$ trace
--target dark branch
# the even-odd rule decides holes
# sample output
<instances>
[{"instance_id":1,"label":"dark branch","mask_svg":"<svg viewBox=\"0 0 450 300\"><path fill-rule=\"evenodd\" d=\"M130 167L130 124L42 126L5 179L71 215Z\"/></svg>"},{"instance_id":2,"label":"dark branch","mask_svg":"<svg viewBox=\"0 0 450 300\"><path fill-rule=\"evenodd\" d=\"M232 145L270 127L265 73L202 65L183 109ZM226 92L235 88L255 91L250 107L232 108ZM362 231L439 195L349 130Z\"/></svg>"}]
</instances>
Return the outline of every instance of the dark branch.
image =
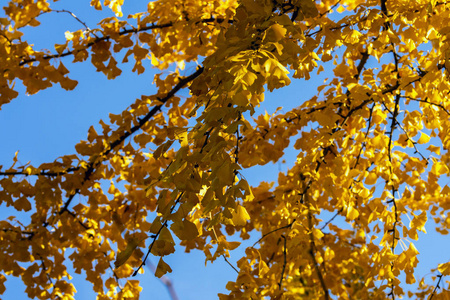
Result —
<instances>
[{"instance_id":1,"label":"dark branch","mask_svg":"<svg viewBox=\"0 0 450 300\"><path fill-rule=\"evenodd\" d=\"M145 256L138 268L134 271L132 275L133 277L136 276L141 268L146 265L146 261L151 252L152 249L156 241L160 234L162 229L166 226L167 226L168 220L165 220L162 224L157 233L152 236L152 240L153 239ZM180 201L182 197L184 194L184 192L181 192L177 199L176 199L174 204L172 205L170 209L170 213L172 213L176 206Z\"/></svg>"},{"instance_id":2,"label":"dark branch","mask_svg":"<svg viewBox=\"0 0 450 300\"><path fill-rule=\"evenodd\" d=\"M267 236L277 231L288 228L291 228L293 224L296 220L294 219L292 222L282 227L272 230L267 233L263 235L262 236L259 240L254 243L252 247L256 247L254 246L259 243Z\"/></svg>"},{"instance_id":3,"label":"dark branch","mask_svg":"<svg viewBox=\"0 0 450 300\"><path fill-rule=\"evenodd\" d=\"M162 103L153 107L147 115L139 120L138 124L134 126L128 131L123 134L117 139L109 144L109 148L103 151L98 157L103 158L99 160L94 160L88 164L87 168L82 185L89 180L91 176L99 165L103 162L110 153L126 139L139 130L156 114L167 101L171 98L181 89L187 84L192 81L200 75L204 71L203 67L199 67L197 71L190 75L180 80L170 92L164 97L158 100ZM67 210L69 206L75 195L81 191L78 188L67 200L64 205L61 209L59 213L60 214Z\"/></svg>"},{"instance_id":4,"label":"dark branch","mask_svg":"<svg viewBox=\"0 0 450 300\"><path fill-rule=\"evenodd\" d=\"M429 300L431 300L434 296L436 293L437 289L441 288L440 287L440 282L443 276L442 274L436 276L439 278L437 283L432 293L429 298Z\"/></svg>"},{"instance_id":5,"label":"dark branch","mask_svg":"<svg viewBox=\"0 0 450 300\"><path fill-rule=\"evenodd\" d=\"M228 260L225 255L222 255L222 256L224 259L236 273L240 273L239 272Z\"/></svg>"},{"instance_id":6,"label":"dark branch","mask_svg":"<svg viewBox=\"0 0 450 300\"><path fill-rule=\"evenodd\" d=\"M280 236L284 239L283 257L283 265L280 280L278 284L279 285L279 289L281 289L283 278L284 280L284 274L287 262L287 260L286 255L287 257L286 237L283 235Z\"/></svg>"},{"instance_id":7,"label":"dark branch","mask_svg":"<svg viewBox=\"0 0 450 300\"><path fill-rule=\"evenodd\" d=\"M321 231L330 223L342 212L343 212L343 208L342 207L339 211L338 209L338 213L337 211L336 214L329 220L320 228Z\"/></svg>"},{"instance_id":8,"label":"dark branch","mask_svg":"<svg viewBox=\"0 0 450 300\"><path fill-rule=\"evenodd\" d=\"M23 171L10 171L0 172L0 176L18 176L22 175L27 176L45 176L54 177L63 175L80 170L81 167L77 166L79 167L71 167L65 170L57 172L51 171L45 171L43 170L37 173L31 173Z\"/></svg>"},{"instance_id":9,"label":"dark branch","mask_svg":"<svg viewBox=\"0 0 450 300\"><path fill-rule=\"evenodd\" d=\"M106 36L100 37L91 42L87 43L83 49L72 50L59 54L55 54L45 55L41 58L44 60L47 60L69 56L77 53L82 50L85 50L90 48L97 43L111 39L111 34ZM174 25L174 21L162 24L150 24L152 25L137 28L133 28L125 29L116 34L120 36L132 33L137 33L157 29L161 29L170 27ZM212 22L223 23L226 19L218 18L214 18L213 17L206 19L202 19L195 24L204 23L208 23ZM18 66L21 66L29 63L38 61L38 58L28 58L30 59L25 59L20 62ZM229 23L234 21L230 20L229 19Z\"/></svg>"}]
</instances>

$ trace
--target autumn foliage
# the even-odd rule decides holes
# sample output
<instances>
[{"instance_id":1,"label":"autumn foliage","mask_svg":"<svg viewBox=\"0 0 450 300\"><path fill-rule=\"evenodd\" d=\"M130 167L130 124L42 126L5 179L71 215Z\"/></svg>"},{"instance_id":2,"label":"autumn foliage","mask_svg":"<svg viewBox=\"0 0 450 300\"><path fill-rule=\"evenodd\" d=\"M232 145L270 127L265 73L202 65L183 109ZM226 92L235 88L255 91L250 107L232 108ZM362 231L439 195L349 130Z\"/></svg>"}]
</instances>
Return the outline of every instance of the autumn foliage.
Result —
<instances>
[{"instance_id":1,"label":"autumn foliage","mask_svg":"<svg viewBox=\"0 0 450 300\"><path fill-rule=\"evenodd\" d=\"M425 225L432 223L445 240L450 228L450 153L450 2L433 0L401 1L313 0L157 0L133 15L121 16L122 0L94 0L84 9L111 10L112 17L99 21L97 28L90 28L71 11L65 17L78 19L80 30L66 33L52 50L36 49L21 31L28 26L40 26L40 16L57 12L47 0L7 0L0 23L0 108L19 96L14 83L21 82L30 95L58 84L65 90L76 90L77 82L70 78L70 64L91 64L110 80L122 75L122 64L133 64L133 71L146 76L149 64L161 71L152 79L157 93L140 97L121 113L90 128L87 139L75 145L76 152L39 166L16 163L0 168L0 204L30 216L26 222L13 215L0 221L0 293L4 293L4 282L11 276L22 278L29 298L48 299L73 299L76 291L66 267L73 266L76 272L85 272L99 299L138 299L140 290L139 276L148 257L159 260L155 275L160 277L173 269L164 260L179 242L188 252L196 248L204 253L206 262L229 256L239 244L236 238L255 240L236 265L236 280L227 284L228 295L220 294L220 299L392 299L404 297L418 299L449 299L448 280L450 262L443 260L441 264L429 266L434 282L415 277L418 251L414 245ZM331 75L309 101L292 95L299 105L291 110L280 110L271 115L258 113L267 92L283 88L296 78L307 80L324 71ZM278 181L251 186L242 170L280 161L287 150L297 153L287 172L279 172ZM178 95L184 89L188 97Z\"/></svg>"}]
</instances>

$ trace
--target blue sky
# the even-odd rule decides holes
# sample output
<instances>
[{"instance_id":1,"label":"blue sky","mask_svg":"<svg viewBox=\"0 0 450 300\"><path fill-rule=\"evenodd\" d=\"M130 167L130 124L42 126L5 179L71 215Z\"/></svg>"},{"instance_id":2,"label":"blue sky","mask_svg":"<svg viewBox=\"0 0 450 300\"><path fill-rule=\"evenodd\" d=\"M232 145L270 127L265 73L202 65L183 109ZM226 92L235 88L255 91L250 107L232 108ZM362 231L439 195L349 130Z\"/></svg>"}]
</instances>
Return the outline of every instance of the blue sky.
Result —
<instances>
[{"instance_id":1,"label":"blue sky","mask_svg":"<svg viewBox=\"0 0 450 300\"><path fill-rule=\"evenodd\" d=\"M56 86L31 96L26 96L18 81L16 84L21 92L19 97L0 109L0 138L3 142L0 148L0 165L7 167L11 164L15 152L19 150L19 163L24 164L30 161L32 165L37 166L44 162L50 162L63 155L75 153L74 145L81 140L86 139L88 128L92 125L96 126L101 119L107 122L109 113L120 113L143 94L149 95L156 91L151 84L154 71L150 70L139 76L131 72L132 65L122 65L123 75L110 82L88 62L71 64L72 58L68 57L61 60L71 72L71 78L80 81L75 91L65 91ZM225 286L227 281L235 279L236 273L222 258L205 267L203 254L198 252L187 254L183 253L183 249L178 248L176 252L165 259L173 269L173 273L167 275L173 282L180 300L201 299L215 299L218 292L226 293ZM64 31L79 29L81 25L68 14L50 13L40 17L43 26L24 30L26 39L38 49L44 48L52 50L53 44L64 42ZM267 95L265 104L257 111L263 114L265 109L270 113L280 106L285 107L284 111L299 105L316 93L315 87L323 83L323 78L331 75L325 72L307 82L296 80L288 87ZM437 250L449 248L450 244L449 238L436 236L430 222L427 226L428 234L419 234L419 242L415 243L420 253L418 275L427 275L429 269L449 259L449 255ZM92 28L103 18L111 15L110 11L97 12L92 9L86 9L90 0L81 1L59 1L50 5L55 9L66 9L71 11ZM254 185L261 181L275 181L279 170L285 171L295 160L296 152L286 152L286 164L271 164L243 171L244 176ZM143 287L142 299L170 299L164 285L147 270L145 275L137 275ZM3 299L27 299L24 288L19 279L9 278L6 284L7 289ZM84 283L84 275L74 277L73 281L78 291L76 299L90 299L94 296L89 283ZM124 16L130 13L146 10L147 0L126 1L123 8ZM231 253L230 261L234 264L244 251L242 246ZM0 214L2 218L8 212L3 210ZM157 260L150 257L150 261L156 265ZM187 75L193 69L187 69ZM431 279L430 273L426 279Z\"/></svg>"}]
</instances>

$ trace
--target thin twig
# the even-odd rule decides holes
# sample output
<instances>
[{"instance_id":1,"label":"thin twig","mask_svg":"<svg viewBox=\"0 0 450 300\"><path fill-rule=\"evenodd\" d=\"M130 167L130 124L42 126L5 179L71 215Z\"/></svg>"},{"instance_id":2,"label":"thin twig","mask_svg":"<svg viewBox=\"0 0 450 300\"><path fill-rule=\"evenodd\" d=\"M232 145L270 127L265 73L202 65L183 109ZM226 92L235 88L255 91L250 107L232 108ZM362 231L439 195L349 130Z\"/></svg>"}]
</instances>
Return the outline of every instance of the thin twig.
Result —
<instances>
[{"instance_id":1,"label":"thin twig","mask_svg":"<svg viewBox=\"0 0 450 300\"><path fill-rule=\"evenodd\" d=\"M406 96L401 96L401 97L406 99L420 102L436 106L442 109L446 114L450 116L450 112L441 104L430 102L427 101L428 98L427 98L424 100L410 97Z\"/></svg>"},{"instance_id":2,"label":"thin twig","mask_svg":"<svg viewBox=\"0 0 450 300\"><path fill-rule=\"evenodd\" d=\"M443 276L442 274L436 276L439 278L439 279L433 291L428 300L431 300L434 296L438 288L440 288L440 284L439 286L441 280Z\"/></svg>"},{"instance_id":3,"label":"thin twig","mask_svg":"<svg viewBox=\"0 0 450 300\"><path fill-rule=\"evenodd\" d=\"M230 263L224 253L222 256L224 259L228 264L229 265L230 265L233 270L237 272L235 273L239 273L240 272L236 269L238 268L236 268Z\"/></svg>"},{"instance_id":4,"label":"thin twig","mask_svg":"<svg viewBox=\"0 0 450 300\"><path fill-rule=\"evenodd\" d=\"M310 246L309 253L312 259L314 267L319 279L322 288L325 294L324 297L327 300L329 300L329 292L324 279L318 263L315 257L315 250L316 246L315 246L313 230L312 217L311 212L308 205L308 219L309 227L310 234L309 232L310 240Z\"/></svg>"},{"instance_id":5,"label":"thin twig","mask_svg":"<svg viewBox=\"0 0 450 300\"><path fill-rule=\"evenodd\" d=\"M63 9L61 10L50 10L43 13L47 13L51 12L62 13L67 13L73 17L76 20L80 23L85 27L87 31L91 32L91 30L84 21L83 21L76 16L73 12ZM94 32L94 36L96 36L98 38L95 34Z\"/></svg>"},{"instance_id":6,"label":"thin twig","mask_svg":"<svg viewBox=\"0 0 450 300\"><path fill-rule=\"evenodd\" d=\"M330 223L343 211L343 209L342 207L339 211L338 209L338 213L337 211L336 214L329 220L320 228L321 231Z\"/></svg>"},{"instance_id":7,"label":"thin twig","mask_svg":"<svg viewBox=\"0 0 450 300\"><path fill-rule=\"evenodd\" d=\"M278 284L279 285L279 289L281 289L282 285L282 282L284 278L284 274L287 262L287 252L286 241L286 237L283 235L280 236L284 239L283 257L283 265L280 280Z\"/></svg>"},{"instance_id":8,"label":"thin twig","mask_svg":"<svg viewBox=\"0 0 450 300\"><path fill-rule=\"evenodd\" d=\"M56 58L59 58L72 55L77 53L80 51L85 50L90 48L94 45L100 42L107 41L113 37L111 35L107 35L96 39L94 41L87 43L83 49L70 50L62 53L46 55L42 56L41 60L48 60ZM152 25L136 28L130 28L122 30L115 34L116 35L120 36L132 33L137 33L157 29L161 29L170 27L174 25L174 22L167 22L169 23L157 24L150 24ZM204 23L216 22L220 24L225 21L224 19L211 17L207 19L202 19L195 24ZM20 62L19 65L20 66L34 62L39 60L36 58L28 58L30 59L25 59Z\"/></svg>"},{"instance_id":9,"label":"thin twig","mask_svg":"<svg viewBox=\"0 0 450 300\"><path fill-rule=\"evenodd\" d=\"M286 225L276 229L270 231L263 235L262 236L262 237L253 244L252 247L256 247L254 246L259 243L267 236L277 231L288 228L291 228L293 224L296 220L295 218L292 222Z\"/></svg>"},{"instance_id":10,"label":"thin twig","mask_svg":"<svg viewBox=\"0 0 450 300\"><path fill-rule=\"evenodd\" d=\"M146 265L146 261L153 247L163 228L167 226L168 220L165 220L162 224L157 233L152 236L152 240L153 239L145 256L138 268L134 271L132 275L133 277L136 276L141 268ZM172 213L176 206L179 202L184 194L184 190L183 192L181 192L170 209L170 213Z\"/></svg>"}]
</instances>

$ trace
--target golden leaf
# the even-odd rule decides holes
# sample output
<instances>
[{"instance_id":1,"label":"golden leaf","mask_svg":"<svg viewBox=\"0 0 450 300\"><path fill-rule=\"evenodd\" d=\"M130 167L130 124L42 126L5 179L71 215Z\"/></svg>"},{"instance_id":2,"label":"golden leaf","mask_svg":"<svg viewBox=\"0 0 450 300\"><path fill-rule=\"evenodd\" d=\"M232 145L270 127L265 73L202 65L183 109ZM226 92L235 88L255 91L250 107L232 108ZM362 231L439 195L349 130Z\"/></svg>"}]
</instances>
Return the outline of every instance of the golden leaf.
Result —
<instances>
[{"instance_id":1,"label":"golden leaf","mask_svg":"<svg viewBox=\"0 0 450 300\"><path fill-rule=\"evenodd\" d=\"M172 270L168 264L163 261L162 256L159 261L155 272L155 276L159 278L160 278L164 275L169 272L170 274L172 271Z\"/></svg>"},{"instance_id":2,"label":"golden leaf","mask_svg":"<svg viewBox=\"0 0 450 300\"><path fill-rule=\"evenodd\" d=\"M232 213L232 220L234 225L238 226L242 226L246 225L247 221L250 220L250 217L247 211L243 206L239 205L238 205L234 211Z\"/></svg>"}]
</instances>

